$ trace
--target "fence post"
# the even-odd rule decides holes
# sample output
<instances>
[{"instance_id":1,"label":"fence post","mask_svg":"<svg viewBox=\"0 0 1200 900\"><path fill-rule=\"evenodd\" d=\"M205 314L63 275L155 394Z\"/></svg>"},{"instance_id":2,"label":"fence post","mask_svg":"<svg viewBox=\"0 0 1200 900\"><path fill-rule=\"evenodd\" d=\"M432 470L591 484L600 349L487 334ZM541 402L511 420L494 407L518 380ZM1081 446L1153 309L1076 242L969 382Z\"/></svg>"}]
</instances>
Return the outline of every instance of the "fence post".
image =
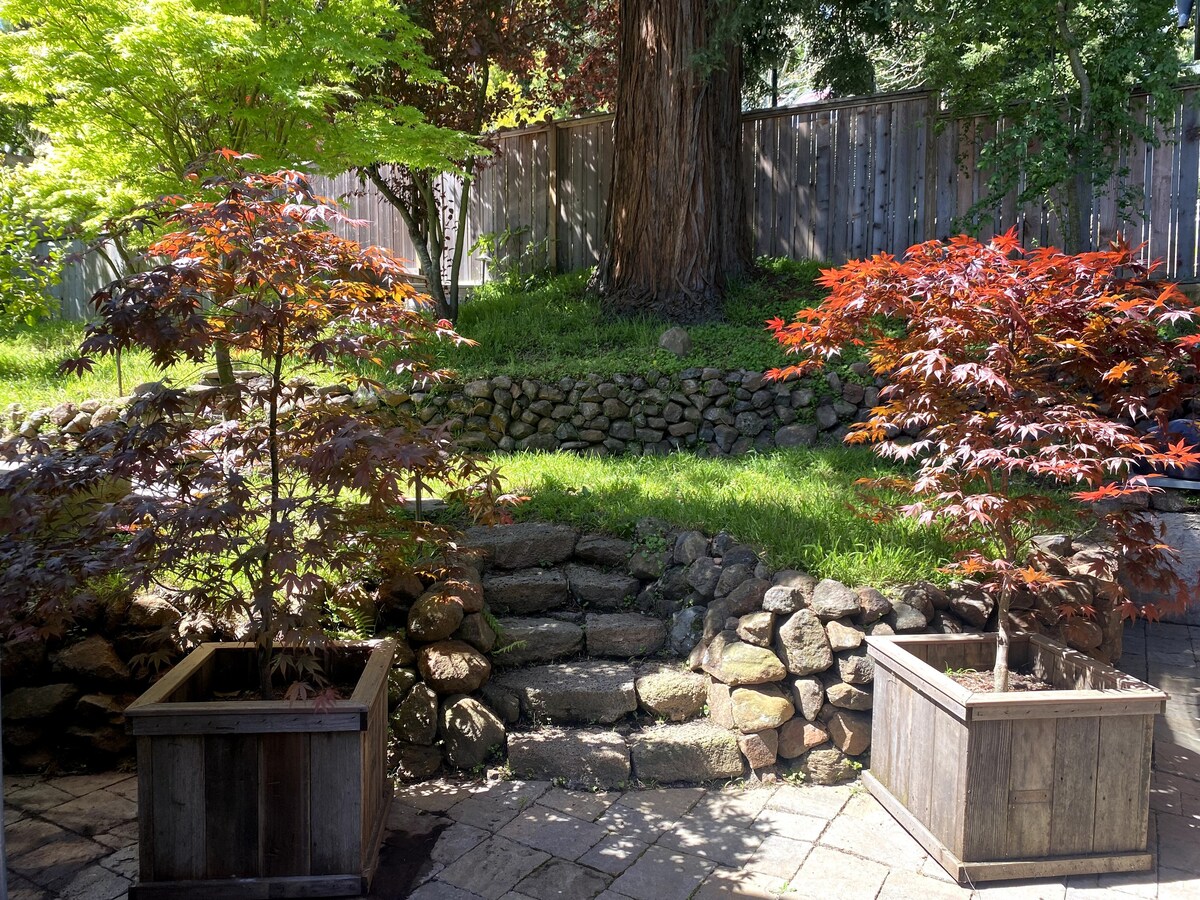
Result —
<instances>
[{"instance_id":1,"label":"fence post","mask_svg":"<svg viewBox=\"0 0 1200 900\"><path fill-rule=\"evenodd\" d=\"M548 166L547 189L547 235L549 268L553 274L560 274L558 235L560 204L559 187L558 136L559 130L557 121L551 119L547 124L547 156Z\"/></svg>"}]
</instances>

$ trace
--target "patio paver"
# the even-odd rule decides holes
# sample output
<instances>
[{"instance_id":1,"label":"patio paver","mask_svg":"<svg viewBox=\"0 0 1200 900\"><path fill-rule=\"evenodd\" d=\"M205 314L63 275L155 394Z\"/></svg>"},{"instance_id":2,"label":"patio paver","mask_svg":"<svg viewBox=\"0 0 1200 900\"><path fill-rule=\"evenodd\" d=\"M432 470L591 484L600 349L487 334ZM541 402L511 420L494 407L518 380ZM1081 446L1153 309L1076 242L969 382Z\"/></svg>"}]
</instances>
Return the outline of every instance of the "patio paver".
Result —
<instances>
[{"instance_id":1,"label":"patio paver","mask_svg":"<svg viewBox=\"0 0 1200 900\"><path fill-rule=\"evenodd\" d=\"M1176 679L1167 713L1157 735L1150 826L1157 867L1152 872L994 883L975 890L958 886L861 787L763 784L723 789L677 788L597 793L570 791L542 782L465 782L438 780L400 788L390 816L388 852L402 853L407 838L433 846L411 885L377 883L377 897L427 900L711 900L715 897L847 900L1081 900L1092 897L1179 900L1200 898L1200 719L1193 710L1200 693L1200 627L1178 625L1159 633L1143 624L1130 627L1124 668L1140 677ZM4 780L11 900L122 900L136 875L136 778L125 772L62 778L15 776ZM1172 664L1158 663L1161 642Z\"/></svg>"}]
</instances>

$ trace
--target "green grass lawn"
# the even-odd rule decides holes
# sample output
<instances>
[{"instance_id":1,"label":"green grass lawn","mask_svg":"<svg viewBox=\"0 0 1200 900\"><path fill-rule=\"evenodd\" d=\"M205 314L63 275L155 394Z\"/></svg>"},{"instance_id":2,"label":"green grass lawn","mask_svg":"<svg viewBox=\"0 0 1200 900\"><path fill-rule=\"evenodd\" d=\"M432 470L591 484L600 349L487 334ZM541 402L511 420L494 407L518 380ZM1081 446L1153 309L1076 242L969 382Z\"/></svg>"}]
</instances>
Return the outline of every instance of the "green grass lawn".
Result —
<instances>
[{"instance_id":1,"label":"green grass lawn","mask_svg":"<svg viewBox=\"0 0 1200 900\"><path fill-rule=\"evenodd\" d=\"M461 309L458 332L478 342L478 346L447 350L442 361L468 379L502 374L549 379L590 374L644 374L654 368L667 375L691 367L762 370L781 365L786 358L763 324L774 315L789 319L799 308L816 305L825 293L815 282L820 267L818 263L761 259L759 274L729 288L721 322L687 328L694 348L684 359L657 348L658 339L667 326L661 320L606 317L597 301L586 294L587 271L524 283L499 282L481 286Z\"/></svg>"},{"instance_id":2,"label":"green grass lawn","mask_svg":"<svg viewBox=\"0 0 1200 900\"><path fill-rule=\"evenodd\" d=\"M99 360L94 371L81 376L59 374L58 367L65 360L78 354L78 347L83 335L83 325L49 320L32 327L16 327L0 331L0 409L16 402L28 409L53 405L65 401L80 401L93 398L100 399L119 396L115 361L110 358ZM122 358L124 388L127 393L138 384L162 379L165 375L153 365L145 353L127 353ZM181 367L168 374L186 381L198 376L200 368L193 366Z\"/></svg>"},{"instance_id":3,"label":"green grass lawn","mask_svg":"<svg viewBox=\"0 0 1200 900\"><path fill-rule=\"evenodd\" d=\"M824 449L781 451L732 459L709 459L683 454L661 457L598 459L565 454L519 454L494 458L509 488L531 497L518 508L517 518L547 519L628 535L638 519L649 516L712 534L725 529L739 539L763 548L772 567L796 567L852 585L882 585L922 579L943 580L935 571L952 557L956 548L937 530L903 519L876 523L866 516L854 481L892 471L866 449L837 447Z\"/></svg>"},{"instance_id":4,"label":"green grass lawn","mask_svg":"<svg viewBox=\"0 0 1200 900\"><path fill-rule=\"evenodd\" d=\"M788 319L797 309L818 303L824 291L814 282L819 272L818 263L761 259L759 274L731 287L720 322L689 328L694 350L682 359L656 347L665 324L657 320L607 317L596 300L586 294L587 272L519 282L507 281L484 285L462 309L458 331L478 342L478 347L445 347L440 362L466 380L500 374L555 380L565 375L645 374L654 368L665 375L692 367L763 370L783 364L785 357L764 326L765 320L777 315ZM19 326L0 331L0 408L15 402L29 409L70 401L119 397L115 362L110 358L99 361L94 371L82 377L58 375L58 364L75 354L83 333L82 325L50 319L34 327ZM168 378L179 384L193 383L208 366L182 365L164 373L156 369L145 354L127 353L122 360L125 393L142 382ZM391 383L392 376L376 371L374 376Z\"/></svg>"}]
</instances>

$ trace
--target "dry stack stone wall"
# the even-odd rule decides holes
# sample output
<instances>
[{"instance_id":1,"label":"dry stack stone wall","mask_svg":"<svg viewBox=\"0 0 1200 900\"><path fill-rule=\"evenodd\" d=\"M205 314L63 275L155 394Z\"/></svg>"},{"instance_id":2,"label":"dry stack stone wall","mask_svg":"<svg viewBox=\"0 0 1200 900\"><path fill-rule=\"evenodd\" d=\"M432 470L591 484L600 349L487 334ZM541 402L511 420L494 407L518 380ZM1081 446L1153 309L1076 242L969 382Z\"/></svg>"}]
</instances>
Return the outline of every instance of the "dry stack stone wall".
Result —
<instances>
[{"instance_id":1,"label":"dry stack stone wall","mask_svg":"<svg viewBox=\"0 0 1200 900\"><path fill-rule=\"evenodd\" d=\"M824 436L839 441L849 424L860 419L877 403L879 388L863 362L849 368L846 379L833 372L823 378L772 382L759 372L693 368L669 376L663 374L567 377L554 382L500 376L478 380L440 392L384 399L413 405L423 419L449 421L466 445L482 449L519 450L563 450L601 454L662 454L684 449L700 449L712 455L735 455L758 449L811 446Z\"/></svg>"}]
</instances>

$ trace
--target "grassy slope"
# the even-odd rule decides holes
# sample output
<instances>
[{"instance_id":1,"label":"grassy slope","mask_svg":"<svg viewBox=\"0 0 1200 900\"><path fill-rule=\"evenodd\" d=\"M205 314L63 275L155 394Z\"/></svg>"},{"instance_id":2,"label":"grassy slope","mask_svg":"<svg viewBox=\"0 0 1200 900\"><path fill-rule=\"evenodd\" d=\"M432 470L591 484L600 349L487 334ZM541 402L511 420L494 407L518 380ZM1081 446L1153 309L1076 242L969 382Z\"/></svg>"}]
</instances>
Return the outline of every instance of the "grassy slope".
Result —
<instances>
[{"instance_id":1,"label":"grassy slope","mask_svg":"<svg viewBox=\"0 0 1200 900\"><path fill-rule=\"evenodd\" d=\"M440 361L466 379L502 374L556 379L564 375L672 372L695 366L764 369L781 364L783 355L762 324L774 315L789 316L799 308L819 301L820 290L814 285L818 264L776 260L765 262L762 276L732 287L725 309L725 322L689 328L695 349L683 360L656 347L664 324L646 319L611 319L603 315L597 302L585 295L587 272L561 276L526 285L499 283L485 285L463 309L458 330L479 343L477 347L446 348ZM94 372L81 378L58 376L57 365L74 354L82 334L82 326L50 320L34 328L19 327L0 332L0 408L16 402L29 409L65 401L119 396L113 360L100 360ZM126 354L123 360L126 392L141 382L169 378L184 384L194 381L203 367L179 366L165 374L155 369L144 354Z\"/></svg>"},{"instance_id":2,"label":"grassy slope","mask_svg":"<svg viewBox=\"0 0 1200 900\"><path fill-rule=\"evenodd\" d=\"M466 378L504 374L558 379L564 375L644 373L653 368L666 374L697 366L762 370L782 364L783 355L763 323L772 316L790 317L798 308L817 304L823 292L814 282L820 268L816 263L769 260L760 276L732 287L724 309L724 322L688 328L694 351L682 360L656 346L665 325L652 319L611 319L604 316L597 301L585 295L587 273L560 276L526 287L502 282L486 285L462 308L458 331L478 342L478 347L457 349L444 355L444 362Z\"/></svg>"},{"instance_id":3,"label":"grassy slope","mask_svg":"<svg viewBox=\"0 0 1200 900\"><path fill-rule=\"evenodd\" d=\"M520 507L518 516L556 520L628 535L638 518L649 516L712 533L725 529L739 539L763 547L774 567L794 566L851 584L887 584L929 577L952 556L954 548L934 529L920 527L908 519L879 523L865 517L854 484L856 480L889 470L867 450L840 447L745 456L737 459L703 459L685 454L662 457L600 459L564 454L517 454L496 459L509 487L532 498Z\"/></svg>"}]
</instances>

